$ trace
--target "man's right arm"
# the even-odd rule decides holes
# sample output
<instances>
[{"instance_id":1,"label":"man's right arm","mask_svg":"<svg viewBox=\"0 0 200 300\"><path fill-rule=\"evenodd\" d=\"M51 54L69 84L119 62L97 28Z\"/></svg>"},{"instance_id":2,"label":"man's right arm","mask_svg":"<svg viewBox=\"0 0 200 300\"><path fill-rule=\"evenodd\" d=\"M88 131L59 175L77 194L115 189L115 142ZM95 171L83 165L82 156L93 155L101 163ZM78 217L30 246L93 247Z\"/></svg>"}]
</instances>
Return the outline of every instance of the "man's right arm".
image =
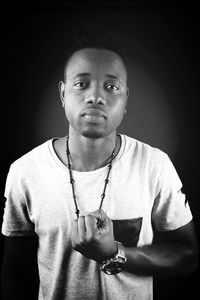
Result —
<instances>
[{"instance_id":1,"label":"man's right arm","mask_svg":"<svg viewBox=\"0 0 200 300\"><path fill-rule=\"evenodd\" d=\"M22 237L5 237L4 257L1 275L2 293L2 300L23 300L21 299L37 300L38 298L39 280L38 271L37 256L38 240L36 235L32 236Z\"/></svg>"}]
</instances>

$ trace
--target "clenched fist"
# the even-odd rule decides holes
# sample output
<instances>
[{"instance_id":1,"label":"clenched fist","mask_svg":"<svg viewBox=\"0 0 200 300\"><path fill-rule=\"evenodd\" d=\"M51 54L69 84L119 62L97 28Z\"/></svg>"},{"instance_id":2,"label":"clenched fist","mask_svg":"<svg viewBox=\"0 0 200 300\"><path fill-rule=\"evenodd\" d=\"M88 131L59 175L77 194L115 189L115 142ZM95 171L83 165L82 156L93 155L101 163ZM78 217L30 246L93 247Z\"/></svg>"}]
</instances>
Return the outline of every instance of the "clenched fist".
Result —
<instances>
[{"instance_id":1,"label":"clenched fist","mask_svg":"<svg viewBox=\"0 0 200 300\"><path fill-rule=\"evenodd\" d=\"M72 225L71 236L71 241L73 249L79 252L86 257L94 260L98 262L101 262L106 259L112 256L117 250L117 245L114 239L113 226L112 220L105 214L103 210L100 209L96 211L89 214L85 216L80 216L80 218L73 221Z\"/></svg>"}]
</instances>

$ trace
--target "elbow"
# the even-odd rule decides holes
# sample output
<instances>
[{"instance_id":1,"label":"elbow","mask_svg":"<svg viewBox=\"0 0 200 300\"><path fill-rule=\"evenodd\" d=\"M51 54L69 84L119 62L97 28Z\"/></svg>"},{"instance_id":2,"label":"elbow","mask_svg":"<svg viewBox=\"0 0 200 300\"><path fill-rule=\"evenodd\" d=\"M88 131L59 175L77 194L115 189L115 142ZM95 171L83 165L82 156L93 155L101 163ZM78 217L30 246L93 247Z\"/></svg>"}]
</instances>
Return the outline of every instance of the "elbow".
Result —
<instances>
[{"instance_id":1,"label":"elbow","mask_svg":"<svg viewBox=\"0 0 200 300\"><path fill-rule=\"evenodd\" d=\"M197 270L199 263L199 252L197 246L195 249L191 249L187 251L183 260L182 264L184 267L184 272L185 274L189 274L193 273Z\"/></svg>"},{"instance_id":2,"label":"elbow","mask_svg":"<svg viewBox=\"0 0 200 300\"><path fill-rule=\"evenodd\" d=\"M192 256L192 261L191 272L195 272L197 270L199 263L199 253L198 248L193 251L194 252Z\"/></svg>"}]
</instances>

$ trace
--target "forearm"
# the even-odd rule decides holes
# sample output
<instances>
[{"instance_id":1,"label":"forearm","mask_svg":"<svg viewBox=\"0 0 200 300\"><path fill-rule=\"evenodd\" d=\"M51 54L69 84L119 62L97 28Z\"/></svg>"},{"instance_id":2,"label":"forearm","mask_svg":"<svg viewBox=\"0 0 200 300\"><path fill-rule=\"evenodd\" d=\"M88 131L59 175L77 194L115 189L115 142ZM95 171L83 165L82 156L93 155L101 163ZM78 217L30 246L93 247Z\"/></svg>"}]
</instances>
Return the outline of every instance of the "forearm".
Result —
<instances>
[{"instance_id":1,"label":"forearm","mask_svg":"<svg viewBox=\"0 0 200 300\"><path fill-rule=\"evenodd\" d=\"M196 260L192 250L187 247L188 246L177 244L155 244L148 246L130 248L128 247L125 248L126 251L127 261L125 265L125 270L131 273L142 275L155 276L153 275L162 276L184 274L192 272L195 268Z\"/></svg>"},{"instance_id":2,"label":"forearm","mask_svg":"<svg viewBox=\"0 0 200 300\"><path fill-rule=\"evenodd\" d=\"M3 262L1 273L2 295L2 300L21 300L25 299L32 300L38 300L39 280L39 276L37 258L38 241L37 236L26 236L24 237L5 237L5 244Z\"/></svg>"},{"instance_id":3,"label":"forearm","mask_svg":"<svg viewBox=\"0 0 200 300\"><path fill-rule=\"evenodd\" d=\"M1 294L2 292L2 300L12 300L14 299L19 300L17 299L24 300L22 299L36 300L38 299L38 295L39 283L38 277L35 271L36 270L24 270L4 265L2 269L2 280L1 278L2 289Z\"/></svg>"},{"instance_id":4,"label":"forearm","mask_svg":"<svg viewBox=\"0 0 200 300\"><path fill-rule=\"evenodd\" d=\"M24 299L37 300L38 298L38 292L39 282L37 276L32 272L27 273L21 272L20 271L16 273L11 270L7 269L6 271L3 267L2 274L2 300L11 300L16 299L16 300L20 299L20 300Z\"/></svg>"},{"instance_id":5,"label":"forearm","mask_svg":"<svg viewBox=\"0 0 200 300\"><path fill-rule=\"evenodd\" d=\"M142 275L147 275L152 276L157 275L174 275L191 273L196 268L198 260L198 249L192 221L187 224L174 230L163 232L154 231L154 244L148 246L138 247L126 247L125 249L127 260L125 263L125 270L131 273ZM116 243L114 238L113 223L101 209L85 216L81 216L78 220L74 220L72 224L71 239L73 249L79 252L86 257L97 261L98 263L100 258L104 261L108 259L113 255L116 256ZM101 226L97 226L97 224L101 224Z\"/></svg>"}]
</instances>

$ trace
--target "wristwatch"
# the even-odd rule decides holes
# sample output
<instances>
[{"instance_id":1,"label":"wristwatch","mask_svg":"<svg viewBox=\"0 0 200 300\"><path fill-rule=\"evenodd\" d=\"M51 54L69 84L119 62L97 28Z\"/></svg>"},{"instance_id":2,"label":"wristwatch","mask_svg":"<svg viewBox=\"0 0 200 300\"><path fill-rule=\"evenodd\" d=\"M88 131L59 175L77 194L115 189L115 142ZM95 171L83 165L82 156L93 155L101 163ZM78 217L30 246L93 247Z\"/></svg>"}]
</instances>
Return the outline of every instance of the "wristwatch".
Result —
<instances>
[{"instance_id":1,"label":"wristwatch","mask_svg":"<svg viewBox=\"0 0 200 300\"><path fill-rule=\"evenodd\" d=\"M105 273L109 275L114 275L120 273L124 268L124 266L127 260L127 258L125 254L125 249L121 242L116 242L117 244L117 253L115 253L113 257L103 261L101 265L101 270Z\"/></svg>"}]
</instances>

